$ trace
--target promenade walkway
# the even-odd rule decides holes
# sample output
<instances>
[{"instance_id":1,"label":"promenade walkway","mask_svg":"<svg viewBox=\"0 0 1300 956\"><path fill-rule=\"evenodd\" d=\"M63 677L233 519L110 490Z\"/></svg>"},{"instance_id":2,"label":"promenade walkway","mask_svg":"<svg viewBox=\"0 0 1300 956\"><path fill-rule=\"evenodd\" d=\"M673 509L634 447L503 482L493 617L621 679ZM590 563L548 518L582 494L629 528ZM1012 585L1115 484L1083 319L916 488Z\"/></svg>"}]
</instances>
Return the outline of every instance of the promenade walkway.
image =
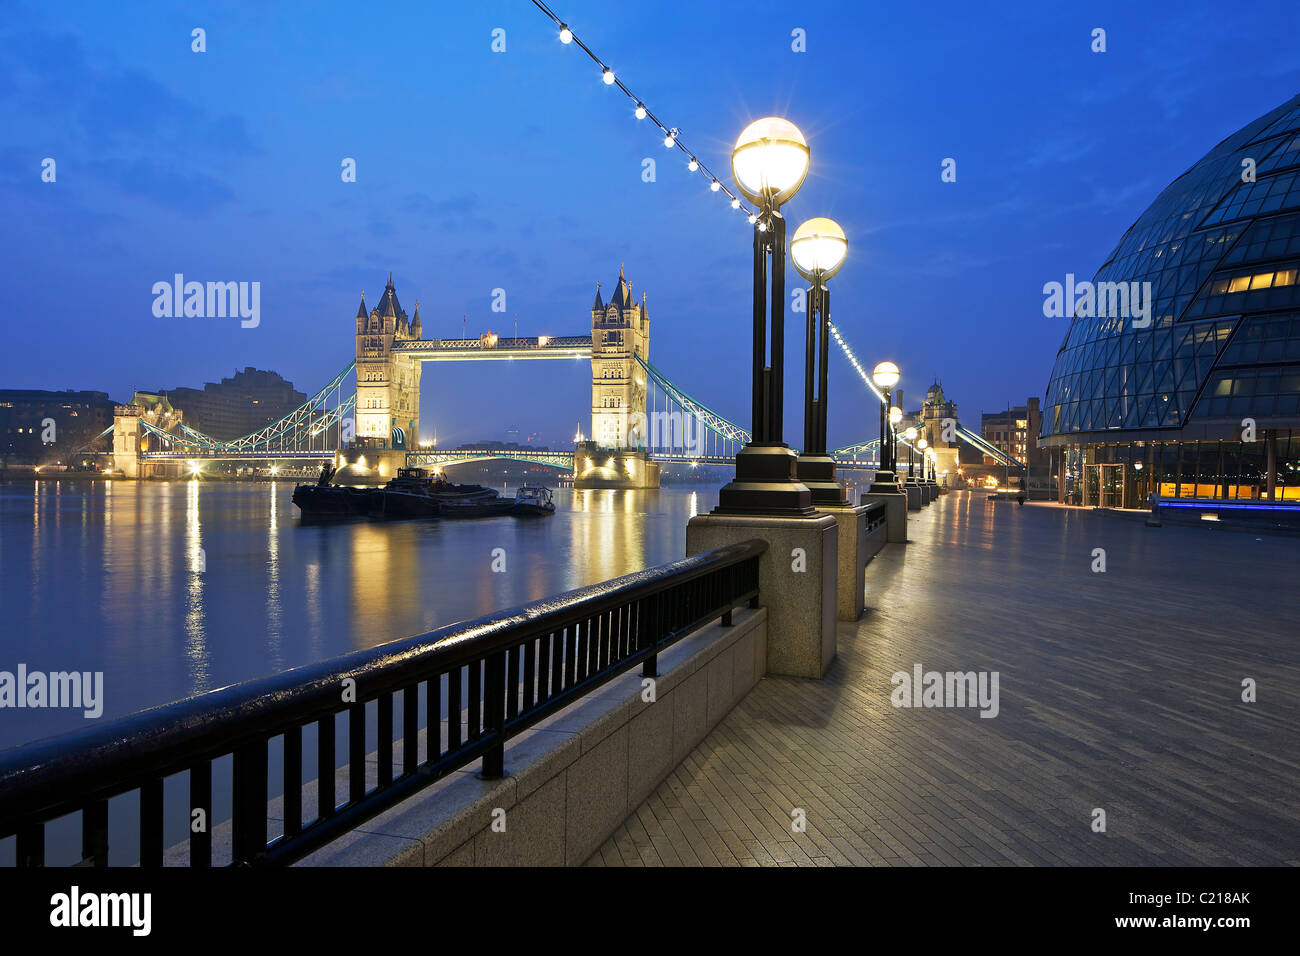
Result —
<instances>
[{"instance_id":1,"label":"promenade walkway","mask_svg":"<svg viewBox=\"0 0 1300 956\"><path fill-rule=\"evenodd\" d=\"M979 494L951 494L909 518L910 545L889 545L867 568L868 611L857 624L840 624L838 659L826 681L764 678L588 862L592 865L1008 865L1295 864L1300 861L1300 620L1300 558L1295 539L1195 527L1151 528L1117 515L989 501ZM891 706L891 675L920 663L926 671L998 671L1000 699L996 718L980 718L977 709L904 709ZM1241 702L1243 678L1257 681L1258 702ZM791 832L795 808L806 813L806 832ZM1095 807L1105 811L1105 833L1092 831ZM1096 548L1105 549L1106 572L1093 572Z\"/></svg>"}]
</instances>

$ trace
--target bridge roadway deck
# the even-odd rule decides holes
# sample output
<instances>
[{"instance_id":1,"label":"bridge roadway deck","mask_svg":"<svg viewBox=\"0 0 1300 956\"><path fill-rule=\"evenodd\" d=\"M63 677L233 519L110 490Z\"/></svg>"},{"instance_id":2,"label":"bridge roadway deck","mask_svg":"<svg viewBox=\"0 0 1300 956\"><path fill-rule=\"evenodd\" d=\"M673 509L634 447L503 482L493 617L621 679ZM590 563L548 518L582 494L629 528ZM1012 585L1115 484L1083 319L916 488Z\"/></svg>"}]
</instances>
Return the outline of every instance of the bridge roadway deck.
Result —
<instances>
[{"instance_id":1,"label":"bridge roadway deck","mask_svg":"<svg viewBox=\"0 0 1300 956\"><path fill-rule=\"evenodd\" d=\"M1295 729L1300 712L1300 598L1295 587L1296 540L1196 527L1146 528L1142 521L1111 514L987 501L983 495L953 494L910 518L908 545L889 545L867 568L868 610L859 623L839 625L839 658L824 682L766 677L606 842L588 865L1005 865L1296 864L1300 855L1300 760ZM1000 714L982 720L974 710L896 709L890 704L891 676L920 662L927 669L1000 671ZM1258 703L1240 702L1242 678L1258 681ZM807 832L791 833L792 808L806 810ZM1091 572L1093 548L1106 549L1106 573ZM1091 832L1093 808L1106 810L1106 833Z\"/></svg>"}]
</instances>

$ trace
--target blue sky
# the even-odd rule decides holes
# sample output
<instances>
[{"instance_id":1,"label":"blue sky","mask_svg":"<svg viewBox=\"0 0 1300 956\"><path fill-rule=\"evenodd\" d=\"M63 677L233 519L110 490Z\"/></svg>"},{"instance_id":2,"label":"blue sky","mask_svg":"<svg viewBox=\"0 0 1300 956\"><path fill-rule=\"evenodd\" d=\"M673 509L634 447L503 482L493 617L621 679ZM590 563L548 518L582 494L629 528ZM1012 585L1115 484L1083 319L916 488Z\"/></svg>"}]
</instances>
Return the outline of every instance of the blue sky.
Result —
<instances>
[{"instance_id":1,"label":"blue sky","mask_svg":"<svg viewBox=\"0 0 1300 956\"><path fill-rule=\"evenodd\" d=\"M419 299L426 336L494 331L550 335L586 333L596 281L609 291L621 265L651 308L651 356L684 390L742 423L749 409L750 227L680 161L576 47L561 46L551 25L527 0L445 3L17 3L0 23L0 268L8 298L0 386L103 389L114 395L214 380L247 365L276 369L309 393L349 360L359 291L374 304L390 269L408 314ZM558 1L550 5L708 165L723 174L735 136L752 119L777 112L799 124L812 144L812 173L785 213L793 224L818 214L838 218L850 237L850 259L833 283L833 317L864 361L897 360L910 407L937 376L966 420L1043 392L1067 321L1042 317L1043 283L1092 274L1121 235L1163 187L1225 136L1300 91L1299 6L1291 2L903 4ZM589 416L589 371L579 362L425 366L422 422L445 442L500 436L509 424L558 442ZM180 272L190 279L261 282L261 325L244 330L236 319L155 319L151 286ZM873 436L876 418L865 389L837 357L830 382L830 444ZM802 316L788 316L787 440L800 444ZM357 183L340 181L342 158L357 159ZM491 313L492 289L506 289L507 314ZM941 161L957 159L957 182L940 182ZM191 52L192 28L206 29L207 53ZM57 182L41 182L42 158L57 160ZM641 181L643 158L657 160L657 182ZM1089 50L1095 27L1106 29L1107 52ZM806 31L807 53L791 51L793 29ZM506 52L491 51L493 29L505 29Z\"/></svg>"}]
</instances>

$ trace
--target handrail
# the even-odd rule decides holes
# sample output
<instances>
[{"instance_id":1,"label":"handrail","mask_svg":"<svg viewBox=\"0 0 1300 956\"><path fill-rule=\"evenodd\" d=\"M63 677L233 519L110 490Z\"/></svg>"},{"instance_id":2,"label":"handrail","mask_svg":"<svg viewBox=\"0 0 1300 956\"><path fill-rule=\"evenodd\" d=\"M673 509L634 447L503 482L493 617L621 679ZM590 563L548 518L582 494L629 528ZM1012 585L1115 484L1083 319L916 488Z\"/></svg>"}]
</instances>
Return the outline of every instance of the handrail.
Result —
<instances>
[{"instance_id":1,"label":"handrail","mask_svg":"<svg viewBox=\"0 0 1300 956\"><path fill-rule=\"evenodd\" d=\"M164 846L163 787L165 777L189 771L191 812L201 809L212 822L212 761L233 754L233 864L281 864L296 861L451 772L482 757L485 778L502 776L505 742L637 664L654 677L658 653L711 619L730 625L732 608L747 602L756 607L760 558L767 543L754 539L472 620L148 709L113 722L0 752L0 838L16 833L18 865L44 865L44 825L69 813L82 812L83 861L106 866L108 851L108 798L137 791L140 795L140 864L161 866ZM268 743L283 736L284 835L267 842ZM302 730L314 722L318 736L318 815L303 822ZM347 713L349 794L341 805L335 800L335 717ZM366 788L366 703L378 704L378 786ZM190 865L211 866L211 826L189 834ZM419 704L425 701L429 733L423 761L419 760ZM401 694L402 738L394 742L393 712ZM445 751L439 730L444 700L450 720ZM401 744L402 770L394 775L393 744ZM354 682L355 698L346 698L347 681Z\"/></svg>"}]
</instances>

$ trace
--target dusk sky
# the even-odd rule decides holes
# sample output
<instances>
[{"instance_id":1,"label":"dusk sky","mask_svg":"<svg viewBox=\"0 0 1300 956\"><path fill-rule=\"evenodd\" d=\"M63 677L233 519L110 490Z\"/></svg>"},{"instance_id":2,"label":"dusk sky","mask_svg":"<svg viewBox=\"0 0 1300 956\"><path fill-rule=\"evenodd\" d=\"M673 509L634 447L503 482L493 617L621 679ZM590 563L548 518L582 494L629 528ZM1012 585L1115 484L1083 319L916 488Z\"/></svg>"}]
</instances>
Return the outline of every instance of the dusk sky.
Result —
<instances>
[{"instance_id":1,"label":"dusk sky","mask_svg":"<svg viewBox=\"0 0 1300 956\"><path fill-rule=\"evenodd\" d=\"M213 382L247 365L277 370L309 394L352 359L359 292L374 306L390 270L407 313L419 299L426 337L500 332L559 335L587 334L597 281L608 297L621 266L650 307L650 359L687 392L742 425L749 419L751 226L655 135L577 47L560 45L552 24L527 0L369 5L330 3L29 3L8 1L0 28L0 269L8 299L0 387L99 389L122 401L132 392ZM553 0L554 11L730 186L729 148L748 121L775 113L796 122L811 143L811 175L785 211L792 227L812 215L837 218L850 238L849 260L832 282L832 317L867 367L886 357L899 362L909 409L937 376L968 426L980 415L1043 393L1068 320L1043 317L1043 283L1090 276L1159 191L1223 138L1300 91L1300 4L1163 2L945 4L608 2ZM501 436L510 424L555 444L591 422L587 362L424 366L422 427L444 444ZM261 282L261 321L154 317L152 286L178 273L191 280ZM874 400L841 356L831 357L830 445L876 436ZM799 445L803 315L787 315L786 440ZM356 159L357 182L341 181L343 158ZM657 160L657 182L642 182L643 158ZM506 314L490 311L494 288L506 290ZM943 159L956 159L957 182L941 182ZM191 52L193 28L206 30L206 53ZM1091 52L1093 28L1106 30L1106 53ZM806 31L807 53L791 51L793 30ZM41 181L44 158L56 160L56 182ZM506 52L492 52L493 29L505 30Z\"/></svg>"}]
</instances>

